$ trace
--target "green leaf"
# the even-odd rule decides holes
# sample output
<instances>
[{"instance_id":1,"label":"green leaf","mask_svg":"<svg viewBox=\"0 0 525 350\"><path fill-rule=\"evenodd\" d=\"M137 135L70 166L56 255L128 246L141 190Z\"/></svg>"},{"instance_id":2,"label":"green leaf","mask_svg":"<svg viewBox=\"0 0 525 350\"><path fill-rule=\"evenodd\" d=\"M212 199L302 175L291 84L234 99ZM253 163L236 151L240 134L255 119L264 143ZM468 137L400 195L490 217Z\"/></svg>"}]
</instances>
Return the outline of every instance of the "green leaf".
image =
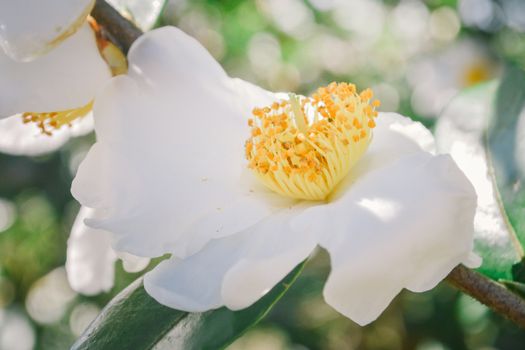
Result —
<instances>
[{"instance_id":1,"label":"green leaf","mask_svg":"<svg viewBox=\"0 0 525 350\"><path fill-rule=\"evenodd\" d=\"M508 289L519 295L523 298L525 299L525 284L523 283L507 280L500 280L499 282L504 284Z\"/></svg>"},{"instance_id":2,"label":"green leaf","mask_svg":"<svg viewBox=\"0 0 525 350\"><path fill-rule=\"evenodd\" d=\"M147 31L153 28L156 24L168 0L105 0L110 4L124 16L132 21L143 31Z\"/></svg>"},{"instance_id":3,"label":"green leaf","mask_svg":"<svg viewBox=\"0 0 525 350\"><path fill-rule=\"evenodd\" d=\"M508 65L496 95L494 109L487 132L487 146L491 161L494 174L502 202L517 239L516 245L521 251L522 257L525 244L525 186L525 116L523 109L525 102L525 72L516 66Z\"/></svg>"},{"instance_id":4,"label":"green leaf","mask_svg":"<svg viewBox=\"0 0 525 350\"><path fill-rule=\"evenodd\" d=\"M189 313L169 308L158 303L148 295L143 287L142 278L136 281L113 299L105 308L73 346L72 349L79 350L94 349L98 350L141 349L151 349L155 347L166 349L216 349L225 347L239 337L249 328L257 323L268 313L271 308L284 294L293 283L300 273L305 263L304 262L297 267L268 293L256 303L249 308L234 312L224 307L203 313Z\"/></svg>"},{"instance_id":5,"label":"green leaf","mask_svg":"<svg viewBox=\"0 0 525 350\"><path fill-rule=\"evenodd\" d=\"M502 279L513 280L512 266L519 262L523 256L522 248L518 242L513 228L510 224L500 201L498 189L495 183L494 172L492 165L495 155L489 152L487 148L486 135L490 120L494 120L493 115L493 110L506 115L508 111L493 108L502 104L502 88L506 89L505 76L500 84L493 82L481 85L465 90L452 100L442 114L436 126L436 139L439 151L451 153L455 160L472 182L478 195L478 208L475 221L475 250L483 259L482 267L478 268L480 272L496 280ZM509 105L511 111L514 107Z\"/></svg>"}]
</instances>

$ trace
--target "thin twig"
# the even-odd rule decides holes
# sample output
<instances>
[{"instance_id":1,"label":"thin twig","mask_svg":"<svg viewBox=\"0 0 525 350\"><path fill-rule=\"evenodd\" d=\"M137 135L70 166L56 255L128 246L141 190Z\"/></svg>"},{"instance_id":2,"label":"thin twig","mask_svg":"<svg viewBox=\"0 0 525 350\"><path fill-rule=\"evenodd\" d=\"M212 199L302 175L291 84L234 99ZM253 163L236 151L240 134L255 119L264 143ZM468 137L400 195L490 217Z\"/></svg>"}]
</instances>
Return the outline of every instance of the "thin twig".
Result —
<instances>
[{"instance_id":1,"label":"thin twig","mask_svg":"<svg viewBox=\"0 0 525 350\"><path fill-rule=\"evenodd\" d=\"M461 291L473 297L493 310L511 320L525 329L525 302L519 297L500 284L495 282L472 270L461 265L452 270L446 279L448 282ZM122 16L114 9L103 0L96 0L96 4L91 14L97 21L104 28L114 41L126 54L131 45L143 32L131 22Z\"/></svg>"},{"instance_id":2,"label":"thin twig","mask_svg":"<svg viewBox=\"0 0 525 350\"><path fill-rule=\"evenodd\" d=\"M118 45L123 52L127 54L128 51L132 44L143 32L130 21L119 14L119 12L103 0L97 0L91 14L110 37L111 41Z\"/></svg>"},{"instance_id":3,"label":"thin twig","mask_svg":"<svg viewBox=\"0 0 525 350\"><path fill-rule=\"evenodd\" d=\"M477 272L469 269L462 265L459 265L450 273L446 279L449 283L461 291L476 299L498 313L504 316L521 327L525 329L525 302L518 296L500 284L493 281Z\"/></svg>"}]
</instances>

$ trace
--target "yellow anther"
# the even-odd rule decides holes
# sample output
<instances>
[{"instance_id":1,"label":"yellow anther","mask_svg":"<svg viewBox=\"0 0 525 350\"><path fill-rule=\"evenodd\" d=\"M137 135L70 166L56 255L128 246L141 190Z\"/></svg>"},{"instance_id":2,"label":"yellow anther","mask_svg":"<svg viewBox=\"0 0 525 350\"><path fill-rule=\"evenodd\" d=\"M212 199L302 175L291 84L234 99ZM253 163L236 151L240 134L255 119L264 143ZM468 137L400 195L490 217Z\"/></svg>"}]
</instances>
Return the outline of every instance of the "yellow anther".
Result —
<instances>
[{"instance_id":1,"label":"yellow anther","mask_svg":"<svg viewBox=\"0 0 525 350\"><path fill-rule=\"evenodd\" d=\"M249 122L251 129L251 136L246 143L246 156L248 165L266 186L278 193L293 198L312 200L325 200L365 152L372 137L371 129L376 126L372 117L378 113L374 110L379 101L370 102L373 94L369 88L358 94L354 85L345 83L332 83L327 86L319 88L311 97L307 97L290 94L288 99L275 102L269 106L253 109L253 115L257 117Z\"/></svg>"},{"instance_id":2,"label":"yellow anther","mask_svg":"<svg viewBox=\"0 0 525 350\"><path fill-rule=\"evenodd\" d=\"M364 103L365 102L369 100L373 97L373 93L371 89L368 88L368 89L363 90L360 94L361 99Z\"/></svg>"},{"instance_id":3,"label":"yellow anther","mask_svg":"<svg viewBox=\"0 0 525 350\"><path fill-rule=\"evenodd\" d=\"M261 133L262 133L260 128L256 127L252 129L252 137L255 137L261 135Z\"/></svg>"},{"instance_id":4,"label":"yellow anther","mask_svg":"<svg viewBox=\"0 0 525 350\"><path fill-rule=\"evenodd\" d=\"M22 114L23 123L32 123L36 124L43 134L51 136L53 131L59 129L64 126L70 126L76 120L78 120L86 116L92 109L93 102L90 102L81 108L68 110L57 112L43 113L27 112Z\"/></svg>"},{"instance_id":5,"label":"yellow anther","mask_svg":"<svg viewBox=\"0 0 525 350\"><path fill-rule=\"evenodd\" d=\"M373 113L373 110L371 106L369 105L368 105L364 107L363 111L367 116L371 117Z\"/></svg>"}]
</instances>

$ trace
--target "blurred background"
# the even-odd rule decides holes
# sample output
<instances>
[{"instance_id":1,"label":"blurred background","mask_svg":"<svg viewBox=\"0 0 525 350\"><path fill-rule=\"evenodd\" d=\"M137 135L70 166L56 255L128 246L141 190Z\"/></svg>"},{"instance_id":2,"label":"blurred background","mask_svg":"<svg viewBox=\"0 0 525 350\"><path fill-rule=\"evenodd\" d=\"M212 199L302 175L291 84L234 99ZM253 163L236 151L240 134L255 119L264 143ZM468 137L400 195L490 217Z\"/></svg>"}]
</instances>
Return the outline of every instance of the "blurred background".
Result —
<instances>
[{"instance_id":1,"label":"blurred background","mask_svg":"<svg viewBox=\"0 0 525 350\"><path fill-rule=\"evenodd\" d=\"M266 0L185 0L170 0L159 23L176 25L200 41L232 76L240 77L272 90L294 91L305 94L333 80L355 82L360 89L371 87L382 102L381 110L399 112L422 122L431 129L441 111L458 91L472 85L499 77L505 59L521 64L525 63L525 1L521 0ZM13 350L40 349L67 349L108 301L139 275L126 273L118 261L115 287L108 293L93 297L78 295L69 288L64 271L66 244L70 228L79 207L70 195L69 186L78 165L94 140L93 134L72 140L58 151L42 157L17 157L0 154L0 349ZM367 327L360 327L338 314L323 302L321 292L329 267L327 254L320 252L287 294L275 307L266 319L233 344L230 349L403 349L432 350L459 349L525 349L525 333L468 297L460 294L444 283L430 292L419 294L404 292L396 299L378 321Z\"/></svg>"}]
</instances>

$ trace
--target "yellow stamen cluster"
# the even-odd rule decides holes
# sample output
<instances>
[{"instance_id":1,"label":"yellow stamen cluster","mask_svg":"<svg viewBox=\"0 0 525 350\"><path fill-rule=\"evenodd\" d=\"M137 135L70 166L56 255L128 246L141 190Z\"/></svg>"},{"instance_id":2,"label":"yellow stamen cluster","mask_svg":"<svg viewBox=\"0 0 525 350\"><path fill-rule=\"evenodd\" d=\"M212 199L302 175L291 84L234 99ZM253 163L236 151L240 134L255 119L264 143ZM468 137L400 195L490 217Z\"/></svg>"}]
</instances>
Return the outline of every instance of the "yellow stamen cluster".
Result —
<instances>
[{"instance_id":1,"label":"yellow stamen cluster","mask_svg":"<svg viewBox=\"0 0 525 350\"><path fill-rule=\"evenodd\" d=\"M319 88L311 97L307 97L290 94L289 99L275 102L270 106L253 109L254 118L248 121L251 131L251 137L247 140L245 148L248 165L267 187L278 193L288 197L311 200L324 200L347 174L353 165L359 160L366 150L372 137L372 130L375 126L376 109L380 104L379 100L372 101L373 94L370 88L358 93L354 84L332 83L328 86Z\"/></svg>"},{"instance_id":2,"label":"yellow stamen cluster","mask_svg":"<svg viewBox=\"0 0 525 350\"><path fill-rule=\"evenodd\" d=\"M71 126L71 124L74 120L79 119L87 115L91 111L93 102L90 102L81 108L68 110L58 112L42 113L27 112L22 114L23 123L35 123L39 128L43 134L50 136L52 135L52 131L60 129L63 125Z\"/></svg>"}]
</instances>

